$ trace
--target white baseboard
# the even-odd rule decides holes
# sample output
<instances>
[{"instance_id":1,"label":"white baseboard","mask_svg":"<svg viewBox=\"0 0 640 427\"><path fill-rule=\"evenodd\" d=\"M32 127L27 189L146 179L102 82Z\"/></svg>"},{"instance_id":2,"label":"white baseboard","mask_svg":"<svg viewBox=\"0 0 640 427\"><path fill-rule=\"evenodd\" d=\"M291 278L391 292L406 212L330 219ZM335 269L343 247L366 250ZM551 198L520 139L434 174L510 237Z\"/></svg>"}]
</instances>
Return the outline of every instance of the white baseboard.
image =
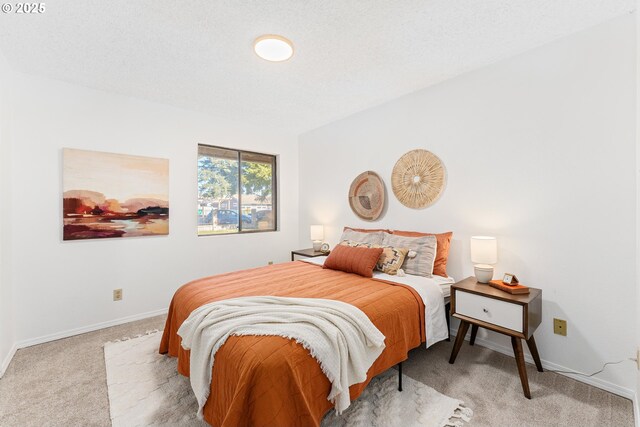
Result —
<instances>
[{"instance_id":1,"label":"white baseboard","mask_svg":"<svg viewBox=\"0 0 640 427\"><path fill-rule=\"evenodd\" d=\"M129 316L95 324L43 336L14 343L12 347L0 366L0 379L4 374L17 350L27 347L73 336L106 328L118 325L161 315L166 314L169 309L162 309L154 311Z\"/></svg>"},{"instance_id":2,"label":"white baseboard","mask_svg":"<svg viewBox=\"0 0 640 427\"><path fill-rule=\"evenodd\" d=\"M159 310L133 315L95 324L47 335L35 338L19 341L16 346L19 349L77 335L127 323L152 317L165 314L167 313L168 309L167 308Z\"/></svg>"},{"instance_id":3,"label":"white baseboard","mask_svg":"<svg viewBox=\"0 0 640 427\"><path fill-rule=\"evenodd\" d=\"M15 354L18 349L18 347L16 343L13 344L13 345L6 356L2 362L0 366L0 378L2 378Z\"/></svg>"},{"instance_id":4,"label":"white baseboard","mask_svg":"<svg viewBox=\"0 0 640 427\"><path fill-rule=\"evenodd\" d=\"M579 375L568 373L559 373L559 374L610 392L633 401L634 403L634 414L636 407L635 401L636 395L635 391L595 377L586 377ZM475 343L483 347L493 350L511 357L514 357L512 348L500 345L488 340L476 336ZM541 359L542 367L551 371L555 370L562 371L576 371L572 369ZM534 364L533 358L529 354L525 354L525 360L527 363ZM453 340L457 333L457 329L451 329L451 336ZM636 426L639 427L638 422L636 420Z\"/></svg>"},{"instance_id":5,"label":"white baseboard","mask_svg":"<svg viewBox=\"0 0 640 427\"><path fill-rule=\"evenodd\" d=\"M640 427L640 410L638 400L638 393L636 392L632 400L633 404L634 420L635 427Z\"/></svg>"}]
</instances>

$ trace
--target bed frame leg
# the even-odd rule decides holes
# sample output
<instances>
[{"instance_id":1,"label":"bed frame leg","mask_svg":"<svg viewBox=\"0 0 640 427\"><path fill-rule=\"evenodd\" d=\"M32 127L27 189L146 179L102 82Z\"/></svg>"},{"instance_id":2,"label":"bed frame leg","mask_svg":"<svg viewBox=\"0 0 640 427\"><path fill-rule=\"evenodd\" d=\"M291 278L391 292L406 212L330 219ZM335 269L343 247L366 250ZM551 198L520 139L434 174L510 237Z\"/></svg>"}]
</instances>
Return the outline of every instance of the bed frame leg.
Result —
<instances>
[{"instance_id":1,"label":"bed frame leg","mask_svg":"<svg viewBox=\"0 0 640 427\"><path fill-rule=\"evenodd\" d=\"M401 361L398 365L399 377L398 384L398 391L402 392L403 391L402 386L402 363Z\"/></svg>"},{"instance_id":2,"label":"bed frame leg","mask_svg":"<svg viewBox=\"0 0 640 427\"><path fill-rule=\"evenodd\" d=\"M450 334L450 302L445 305L445 311L447 327L447 336L448 334L446 341L450 342L451 341Z\"/></svg>"}]
</instances>

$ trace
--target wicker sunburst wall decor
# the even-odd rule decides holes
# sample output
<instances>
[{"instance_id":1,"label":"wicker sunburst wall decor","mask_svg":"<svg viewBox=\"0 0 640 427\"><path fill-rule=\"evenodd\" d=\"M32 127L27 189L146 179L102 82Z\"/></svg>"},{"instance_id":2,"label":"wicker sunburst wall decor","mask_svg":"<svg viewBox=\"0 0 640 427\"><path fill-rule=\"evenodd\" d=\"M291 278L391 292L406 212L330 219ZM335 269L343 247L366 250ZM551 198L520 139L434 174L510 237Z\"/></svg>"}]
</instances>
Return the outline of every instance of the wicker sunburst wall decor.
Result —
<instances>
[{"instance_id":1,"label":"wicker sunburst wall decor","mask_svg":"<svg viewBox=\"0 0 640 427\"><path fill-rule=\"evenodd\" d=\"M385 191L383 182L379 175L372 171L365 171L356 177L351 184L349 191L349 203L354 213L361 218L370 221L376 220L381 214L383 210L385 201Z\"/></svg>"},{"instance_id":2,"label":"wicker sunburst wall decor","mask_svg":"<svg viewBox=\"0 0 640 427\"><path fill-rule=\"evenodd\" d=\"M404 205L411 208L418 209L427 207L433 204L441 194L445 186L446 176L444 166L439 158L429 151L421 149L417 149L408 152L401 157L396 163L393 169L391 179L392 189L397 199Z\"/></svg>"}]
</instances>

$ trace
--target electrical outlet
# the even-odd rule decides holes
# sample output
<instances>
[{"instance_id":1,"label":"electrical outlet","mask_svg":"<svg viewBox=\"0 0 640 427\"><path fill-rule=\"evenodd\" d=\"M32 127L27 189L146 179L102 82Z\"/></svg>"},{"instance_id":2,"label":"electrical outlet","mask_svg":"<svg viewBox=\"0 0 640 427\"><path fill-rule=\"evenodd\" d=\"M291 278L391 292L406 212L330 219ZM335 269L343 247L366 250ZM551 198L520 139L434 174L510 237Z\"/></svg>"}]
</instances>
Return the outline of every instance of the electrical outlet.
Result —
<instances>
[{"instance_id":1,"label":"electrical outlet","mask_svg":"<svg viewBox=\"0 0 640 427\"><path fill-rule=\"evenodd\" d=\"M554 333L559 335L566 336L567 334L567 324L566 320L554 318L553 320L554 322Z\"/></svg>"},{"instance_id":2,"label":"electrical outlet","mask_svg":"<svg viewBox=\"0 0 640 427\"><path fill-rule=\"evenodd\" d=\"M114 289L113 292L113 301L119 301L123 299L122 289Z\"/></svg>"},{"instance_id":3,"label":"electrical outlet","mask_svg":"<svg viewBox=\"0 0 640 427\"><path fill-rule=\"evenodd\" d=\"M273 261L268 261L268 265L273 265Z\"/></svg>"}]
</instances>

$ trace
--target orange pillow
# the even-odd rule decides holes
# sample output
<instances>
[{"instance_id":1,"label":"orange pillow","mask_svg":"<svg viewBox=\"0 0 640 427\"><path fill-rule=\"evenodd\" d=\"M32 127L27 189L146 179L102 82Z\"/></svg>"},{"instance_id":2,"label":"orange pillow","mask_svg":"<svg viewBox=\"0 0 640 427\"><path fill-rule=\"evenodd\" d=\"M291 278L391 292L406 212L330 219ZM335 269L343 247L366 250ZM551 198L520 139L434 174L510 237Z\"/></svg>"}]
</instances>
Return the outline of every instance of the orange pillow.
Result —
<instances>
[{"instance_id":1,"label":"orange pillow","mask_svg":"<svg viewBox=\"0 0 640 427\"><path fill-rule=\"evenodd\" d=\"M358 274L364 277L372 277L375 266L384 248L352 247L341 245L336 245L323 264L323 268Z\"/></svg>"},{"instance_id":2,"label":"orange pillow","mask_svg":"<svg viewBox=\"0 0 640 427\"><path fill-rule=\"evenodd\" d=\"M446 270L451 239L453 233L449 232L437 234L433 233L425 233L409 231L404 231L392 230L391 234L408 237L420 237L432 235L436 237L437 243L436 256L434 264L433 274L444 277L448 277Z\"/></svg>"},{"instance_id":3,"label":"orange pillow","mask_svg":"<svg viewBox=\"0 0 640 427\"><path fill-rule=\"evenodd\" d=\"M391 233L390 230L386 229L370 229L356 228L345 226L344 228L343 226L343 231L348 229L353 231L367 233L375 232L379 232L381 231L387 233Z\"/></svg>"}]
</instances>

